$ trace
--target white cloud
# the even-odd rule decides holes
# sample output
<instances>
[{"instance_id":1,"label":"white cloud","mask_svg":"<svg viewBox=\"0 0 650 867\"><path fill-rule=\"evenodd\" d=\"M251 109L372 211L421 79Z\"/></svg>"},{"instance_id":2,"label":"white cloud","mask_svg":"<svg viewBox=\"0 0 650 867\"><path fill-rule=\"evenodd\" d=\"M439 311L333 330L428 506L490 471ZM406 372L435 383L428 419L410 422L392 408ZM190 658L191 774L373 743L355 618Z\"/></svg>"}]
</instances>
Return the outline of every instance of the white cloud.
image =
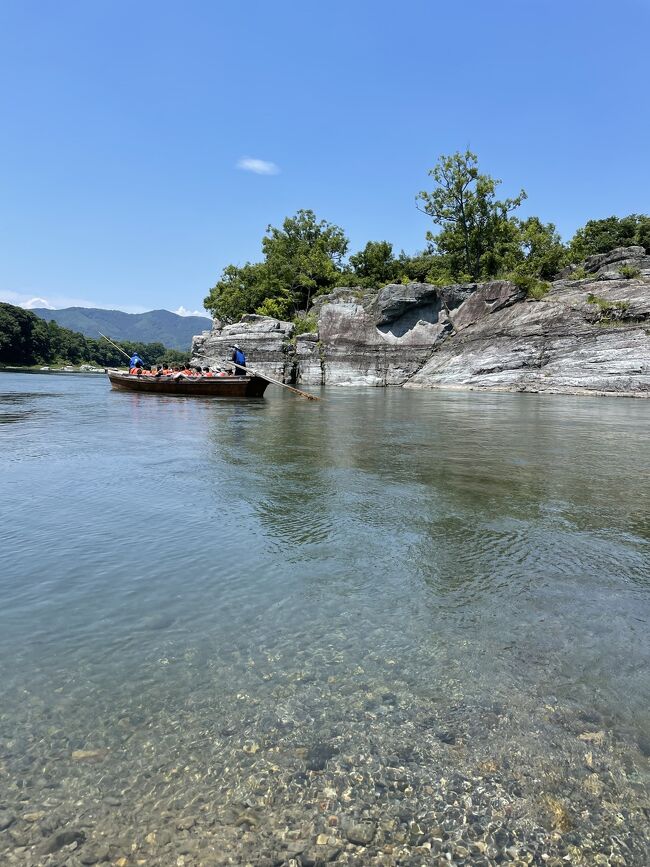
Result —
<instances>
[{"instance_id":1,"label":"white cloud","mask_svg":"<svg viewBox=\"0 0 650 867\"><path fill-rule=\"evenodd\" d=\"M30 310L34 308L45 308L51 310L55 309L46 298L35 297L23 302L18 305L25 309Z\"/></svg>"},{"instance_id":2,"label":"white cloud","mask_svg":"<svg viewBox=\"0 0 650 867\"><path fill-rule=\"evenodd\" d=\"M280 169L276 164L272 162L254 158L242 157L237 163L237 167L243 170L252 172L261 175L275 175L279 173Z\"/></svg>"},{"instance_id":3,"label":"white cloud","mask_svg":"<svg viewBox=\"0 0 650 867\"><path fill-rule=\"evenodd\" d=\"M170 311L180 316L197 316L208 317L208 315L205 311L195 310L193 311L188 309L181 305L176 310Z\"/></svg>"},{"instance_id":4,"label":"white cloud","mask_svg":"<svg viewBox=\"0 0 650 867\"><path fill-rule=\"evenodd\" d=\"M28 294L6 290L0 292L0 301L27 309L39 308L56 309L56 305L46 298L39 296L35 297Z\"/></svg>"}]
</instances>

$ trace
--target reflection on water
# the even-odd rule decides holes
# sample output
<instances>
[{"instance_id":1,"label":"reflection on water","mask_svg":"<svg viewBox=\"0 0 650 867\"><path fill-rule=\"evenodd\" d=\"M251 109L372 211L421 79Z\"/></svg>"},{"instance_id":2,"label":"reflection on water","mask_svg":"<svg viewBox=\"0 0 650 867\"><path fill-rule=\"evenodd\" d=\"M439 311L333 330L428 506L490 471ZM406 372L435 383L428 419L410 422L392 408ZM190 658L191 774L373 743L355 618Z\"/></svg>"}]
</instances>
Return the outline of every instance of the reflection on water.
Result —
<instances>
[{"instance_id":1,"label":"reflection on water","mask_svg":"<svg viewBox=\"0 0 650 867\"><path fill-rule=\"evenodd\" d=\"M342 858L386 865L448 852L455 863L495 863L549 854L574 864L606 852L610 863L645 864L649 733L650 459L646 443L650 407L646 402L524 395L423 394L398 390L334 390L319 404L270 390L264 400L245 402L114 393L102 379L39 377L1 374L0 407L14 422L2 428L1 501L8 505L0 533L5 562L0 574L0 653L5 699L0 714L0 769L7 769L0 807L14 816L0 843L15 863L50 863L41 842L72 826L86 836L80 852L105 844L110 859L158 858L160 863L221 864L215 853L245 860L289 862L292 840L304 840L303 864L328 846ZM357 832L349 823L365 822L374 832L361 856ZM624 842L616 823L622 810L627 818Z\"/></svg>"}]
</instances>

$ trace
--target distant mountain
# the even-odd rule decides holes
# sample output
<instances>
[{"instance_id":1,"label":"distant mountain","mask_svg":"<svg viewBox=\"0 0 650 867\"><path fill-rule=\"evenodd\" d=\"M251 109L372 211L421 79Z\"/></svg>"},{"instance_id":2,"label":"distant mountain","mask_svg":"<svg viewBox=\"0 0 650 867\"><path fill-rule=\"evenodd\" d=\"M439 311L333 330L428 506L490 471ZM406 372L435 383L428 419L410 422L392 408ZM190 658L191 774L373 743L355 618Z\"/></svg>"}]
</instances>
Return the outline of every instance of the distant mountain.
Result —
<instances>
[{"instance_id":1,"label":"distant mountain","mask_svg":"<svg viewBox=\"0 0 650 867\"><path fill-rule=\"evenodd\" d=\"M193 336L211 328L212 322L210 318L198 316L181 316L166 310L155 310L139 314L129 314L122 311L80 307L72 307L61 309L34 308L32 312L41 318L48 321L54 320L61 326L80 333L88 337L99 338L99 331L114 340L126 340L145 343L162 342L166 347L185 351L189 350Z\"/></svg>"}]
</instances>

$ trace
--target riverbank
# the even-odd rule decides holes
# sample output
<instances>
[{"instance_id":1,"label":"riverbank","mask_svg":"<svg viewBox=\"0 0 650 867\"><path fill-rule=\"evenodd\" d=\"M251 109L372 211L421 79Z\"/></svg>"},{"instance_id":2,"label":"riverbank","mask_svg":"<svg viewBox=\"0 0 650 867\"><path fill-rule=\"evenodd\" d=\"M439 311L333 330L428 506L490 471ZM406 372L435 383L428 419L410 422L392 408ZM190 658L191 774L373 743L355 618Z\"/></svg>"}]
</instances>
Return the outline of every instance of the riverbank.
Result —
<instances>
[{"instance_id":1,"label":"riverbank","mask_svg":"<svg viewBox=\"0 0 650 867\"><path fill-rule=\"evenodd\" d=\"M106 374L106 368L86 364L76 365L63 364L57 365L25 365L21 366L13 365L4 365L0 364L0 372L21 373L74 373L97 374Z\"/></svg>"}]
</instances>

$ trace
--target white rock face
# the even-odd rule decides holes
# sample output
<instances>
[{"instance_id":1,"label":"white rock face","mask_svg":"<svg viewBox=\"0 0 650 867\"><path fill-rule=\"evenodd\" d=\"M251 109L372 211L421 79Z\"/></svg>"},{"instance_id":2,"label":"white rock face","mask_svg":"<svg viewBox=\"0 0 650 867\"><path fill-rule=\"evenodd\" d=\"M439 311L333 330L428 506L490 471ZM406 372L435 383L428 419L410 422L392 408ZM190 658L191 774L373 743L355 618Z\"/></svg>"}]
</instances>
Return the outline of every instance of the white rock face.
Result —
<instances>
[{"instance_id":1,"label":"white rock face","mask_svg":"<svg viewBox=\"0 0 650 867\"><path fill-rule=\"evenodd\" d=\"M413 283L405 285L397 284L386 286L375 296L359 298L341 296L343 290L337 290L330 302L326 296L321 302L318 318L319 335L324 359L324 380L325 384L382 386L403 384L420 369L435 346L453 330L448 310L457 308L474 291L475 285L442 287Z\"/></svg>"},{"instance_id":2,"label":"white rock face","mask_svg":"<svg viewBox=\"0 0 650 867\"><path fill-rule=\"evenodd\" d=\"M438 349L406 386L414 388L453 388L522 391L650 395L650 279L617 281L561 281L539 302L523 301L484 315L457 333ZM625 306L623 318L609 322L607 304L612 315ZM596 296L602 304L588 301Z\"/></svg>"},{"instance_id":3,"label":"white rock face","mask_svg":"<svg viewBox=\"0 0 650 867\"><path fill-rule=\"evenodd\" d=\"M296 373L296 381L301 384L322 385L324 381L324 359L322 355L322 349L317 333L300 335L296 338L295 345Z\"/></svg>"},{"instance_id":4,"label":"white rock face","mask_svg":"<svg viewBox=\"0 0 650 867\"><path fill-rule=\"evenodd\" d=\"M293 375L294 360L291 339L294 329L293 324L272 318L251 314L243 317L239 323L224 326L216 320L213 329L194 338L191 353L193 363L204 365L227 366L232 354L232 344L239 344L247 356L247 367L252 367L269 376L289 382Z\"/></svg>"}]
</instances>

